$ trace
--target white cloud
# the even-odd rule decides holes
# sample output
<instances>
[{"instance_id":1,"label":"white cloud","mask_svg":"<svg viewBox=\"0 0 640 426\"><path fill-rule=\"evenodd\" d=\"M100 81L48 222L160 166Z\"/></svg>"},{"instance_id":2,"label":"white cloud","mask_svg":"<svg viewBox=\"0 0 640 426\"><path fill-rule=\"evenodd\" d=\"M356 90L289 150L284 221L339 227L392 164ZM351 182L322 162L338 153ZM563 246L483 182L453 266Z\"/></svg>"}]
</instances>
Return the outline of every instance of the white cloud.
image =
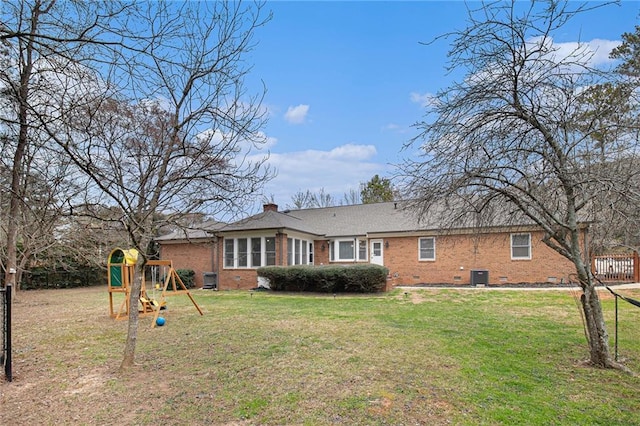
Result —
<instances>
[{"instance_id":1,"label":"white cloud","mask_svg":"<svg viewBox=\"0 0 640 426\"><path fill-rule=\"evenodd\" d=\"M410 92L410 100L415 103L419 104L420 106L425 107L432 106L436 100L436 96L429 92L422 94L415 92Z\"/></svg>"},{"instance_id":2,"label":"white cloud","mask_svg":"<svg viewBox=\"0 0 640 426\"><path fill-rule=\"evenodd\" d=\"M614 62L614 60L609 58L609 53L616 47L620 45L620 41L616 41L599 39L595 39L587 42L580 42L554 43L554 44L558 50L557 53L559 57L567 57L577 52L584 54L587 61L587 65L592 66L597 66Z\"/></svg>"},{"instance_id":3,"label":"white cloud","mask_svg":"<svg viewBox=\"0 0 640 426\"><path fill-rule=\"evenodd\" d=\"M355 160L365 160L375 156L377 151L374 145L365 145L347 144L336 148L335 148L328 152L328 159L340 161Z\"/></svg>"},{"instance_id":4,"label":"white cloud","mask_svg":"<svg viewBox=\"0 0 640 426\"><path fill-rule=\"evenodd\" d=\"M382 131L386 132L390 132L398 134L402 134L402 135L407 133L411 130L410 127L394 123L389 123L381 128Z\"/></svg>"},{"instance_id":5,"label":"white cloud","mask_svg":"<svg viewBox=\"0 0 640 426\"><path fill-rule=\"evenodd\" d=\"M296 106L290 106L284 116L286 121L292 124L300 124L304 122L308 113L309 109L309 105L300 104Z\"/></svg>"},{"instance_id":6,"label":"white cloud","mask_svg":"<svg viewBox=\"0 0 640 426\"><path fill-rule=\"evenodd\" d=\"M550 38L535 37L526 42L533 46L543 42L548 43L548 50L553 53L549 54L550 58L559 63L563 61L572 62L579 62L587 66L594 67L613 63L615 60L609 58L610 52L616 47L620 45L621 41L617 40L594 39L590 41L582 42L556 42Z\"/></svg>"},{"instance_id":7,"label":"white cloud","mask_svg":"<svg viewBox=\"0 0 640 426\"><path fill-rule=\"evenodd\" d=\"M376 174L384 175L388 165L373 161L378 152L374 145L347 144L328 150L308 150L285 153L271 153L267 163L277 171L277 176L265 186L264 192L267 197L273 196L276 202L283 208L292 202L291 197L299 191L309 190L316 193L322 188L333 197L337 205L351 189L359 190L359 183L368 181Z\"/></svg>"}]
</instances>

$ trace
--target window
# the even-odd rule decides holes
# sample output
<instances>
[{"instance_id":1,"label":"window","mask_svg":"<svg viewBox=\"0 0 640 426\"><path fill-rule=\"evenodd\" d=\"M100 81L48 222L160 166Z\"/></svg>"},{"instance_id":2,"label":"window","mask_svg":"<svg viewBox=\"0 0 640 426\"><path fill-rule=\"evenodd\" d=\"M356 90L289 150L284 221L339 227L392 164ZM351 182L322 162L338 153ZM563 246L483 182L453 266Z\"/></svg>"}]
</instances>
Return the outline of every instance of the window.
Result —
<instances>
[{"instance_id":1,"label":"window","mask_svg":"<svg viewBox=\"0 0 640 426\"><path fill-rule=\"evenodd\" d=\"M531 259L531 237L529 233L525 233L523 234L511 234L511 259Z\"/></svg>"},{"instance_id":2,"label":"window","mask_svg":"<svg viewBox=\"0 0 640 426\"><path fill-rule=\"evenodd\" d=\"M274 237L265 237L265 248L266 266L271 266L276 265L276 245Z\"/></svg>"},{"instance_id":3,"label":"window","mask_svg":"<svg viewBox=\"0 0 640 426\"><path fill-rule=\"evenodd\" d=\"M427 237L425 238L419 238L419 260L435 260L435 237Z\"/></svg>"},{"instance_id":4,"label":"window","mask_svg":"<svg viewBox=\"0 0 640 426\"><path fill-rule=\"evenodd\" d=\"M302 262L303 264L307 264L308 262L307 252L308 244L306 241L302 241L301 244L301 248L302 252L301 254Z\"/></svg>"},{"instance_id":5,"label":"window","mask_svg":"<svg viewBox=\"0 0 640 426\"><path fill-rule=\"evenodd\" d=\"M258 237L259 238L251 238L251 265L258 266L262 265L262 238Z\"/></svg>"},{"instance_id":6,"label":"window","mask_svg":"<svg viewBox=\"0 0 640 426\"><path fill-rule=\"evenodd\" d=\"M294 248L295 252L294 253L294 264L297 264L295 265L301 264L300 257L300 241L299 239L295 239Z\"/></svg>"},{"instance_id":7,"label":"window","mask_svg":"<svg viewBox=\"0 0 640 426\"><path fill-rule=\"evenodd\" d=\"M237 254L238 262L238 267L246 267L248 266L247 262L248 258L247 254L248 248L247 238L240 238L242 239L237 239L237 246L238 256Z\"/></svg>"},{"instance_id":8,"label":"window","mask_svg":"<svg viewBox=\"0 0 640 426\"><path fill-rule=\"evenodd\" d=\"M287 265L298 265L302 264L304 265L313 263L313 244L306 240L291 238L287 238Z\"/></svg>"},{"instance_id":9,"label":"window","mask_svg":"<svg viewBox=\"0 0 640 426\"><path fill-rule=\"evenodd\" d=\"M224 243L224 268L257 268L265 265L267 266L276 264L276 250L275 237L267 237L237 238L225 238Z\"/></svg>"},{"instance_id":10,"label":"window","mask_svg":"<svg viewBox=\"0 0 640 426\"><path fill-rule=\"evenodd\" d=\"M235 241L234 239L225 239L224 243L225 257L224 255L225 263L225 267L229 268L233 268L235 265L234 263L235 259L235 255L234 251Z\"/></svg>"},{"instance_id":11,"label":"window","mask_svg":"<svg viewBox=\"0 0 640 426\"><path fill-rule=\"evenodd\" d=\"M358 248L359 246L358 253L358 260L367 260L367 241L365 240L358 240Z\"/></svg>"},{"instance_id":12,"label":"window","mask_svg":"<svg viewBox=\"0 0 640 426\"><path fill-rule=\"evenodd\" d=\"M329 261L367 261L367 239L345 239L343 240L339 240L331 241L329 245Z\"/></svg>"},{"instance_id":13,"label":"window","mask_svg":"<svg viewBox=\"0 0 640 426\"><path fill-rule=\"evenodd\" d=\"M353 239L348 241L338 241L338 260L354 260L355 258L354 247L354 243Z\"/></svg>"},{"instance_id":14,"label":"window","mask_svg":"<svg viewBox=\"0 0 640 426\"><path fill-rule=\"evenodd\" d=\"M372 256L377 257L383 256L382 255L382 242L373 242L372 247Z\"/></svg>"}]
</instances>

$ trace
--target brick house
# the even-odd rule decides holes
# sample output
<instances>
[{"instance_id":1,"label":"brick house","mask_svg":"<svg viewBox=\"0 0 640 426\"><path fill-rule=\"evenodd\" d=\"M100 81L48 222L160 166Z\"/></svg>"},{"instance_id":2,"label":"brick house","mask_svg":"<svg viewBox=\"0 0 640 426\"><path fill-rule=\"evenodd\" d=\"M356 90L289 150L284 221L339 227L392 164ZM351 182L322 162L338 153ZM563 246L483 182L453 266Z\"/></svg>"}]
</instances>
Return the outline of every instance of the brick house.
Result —
<instances>
[{"instance_id":1,"label":"brick house","mask_svg":"<svg viewBox=\"0 0 640 426\"><path fill-rule=\"evenodd\" d=\"M265 204L263 212L231 224L214 224L206 231L197 231L160 237L162 259L172 259L176 268L190 268L196 272L196 285L203 286L203 273L213 273L217 277L217 289L249 289L257 286L256 268L268 265L308 265L370 263L385 265L389 270L388 288L398 285L449 284L469 285L474 284L559 283L574 271L573 264L541 242L544 233L532 224L493 223L480 228L462 226L455 228L442 229L434 218L421 221L394 202L279 211L276 204ZM585 245L587 232L585 226L583 241Z\"/></svg>"}]
</instances>

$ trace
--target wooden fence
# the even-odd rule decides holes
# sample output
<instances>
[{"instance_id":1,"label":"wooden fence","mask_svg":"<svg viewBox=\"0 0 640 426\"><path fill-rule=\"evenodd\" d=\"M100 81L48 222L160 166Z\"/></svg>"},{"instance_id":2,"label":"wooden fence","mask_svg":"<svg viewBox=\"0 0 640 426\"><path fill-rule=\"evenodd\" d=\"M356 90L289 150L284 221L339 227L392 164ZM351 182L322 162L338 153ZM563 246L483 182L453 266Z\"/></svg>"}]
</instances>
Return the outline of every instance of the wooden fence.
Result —
<instances>
[{"instance_id":1,"label":"wooden fence","mask_svg":"<svg viewBox=\"0 0 640 426\"><path fill-rule=\"evenodd\" d=\"M591 262L591 268L594 275L604 282L640 282L640 259L637 251L631 254L618 254L593 256Z\"/></svg>"}]
</instances>

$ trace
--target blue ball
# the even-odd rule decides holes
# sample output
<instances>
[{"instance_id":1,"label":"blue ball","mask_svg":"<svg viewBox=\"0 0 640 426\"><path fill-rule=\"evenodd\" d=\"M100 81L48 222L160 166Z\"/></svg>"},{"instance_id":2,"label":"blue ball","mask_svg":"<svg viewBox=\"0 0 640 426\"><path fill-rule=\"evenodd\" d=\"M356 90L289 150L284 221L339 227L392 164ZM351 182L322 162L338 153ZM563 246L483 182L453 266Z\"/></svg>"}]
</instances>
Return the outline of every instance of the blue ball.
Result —
<instances>
[{"instance_id":1,"label":"blue ball","mask_svg":"<svg viewBox=\"0 0 640 426\"><path fill-rule=\"evenodd\" d=\"M157 327L158 326L163 326L165 323L165 319L162 317L158 317L156 320Z\"/></svg>"}]
</instances>

